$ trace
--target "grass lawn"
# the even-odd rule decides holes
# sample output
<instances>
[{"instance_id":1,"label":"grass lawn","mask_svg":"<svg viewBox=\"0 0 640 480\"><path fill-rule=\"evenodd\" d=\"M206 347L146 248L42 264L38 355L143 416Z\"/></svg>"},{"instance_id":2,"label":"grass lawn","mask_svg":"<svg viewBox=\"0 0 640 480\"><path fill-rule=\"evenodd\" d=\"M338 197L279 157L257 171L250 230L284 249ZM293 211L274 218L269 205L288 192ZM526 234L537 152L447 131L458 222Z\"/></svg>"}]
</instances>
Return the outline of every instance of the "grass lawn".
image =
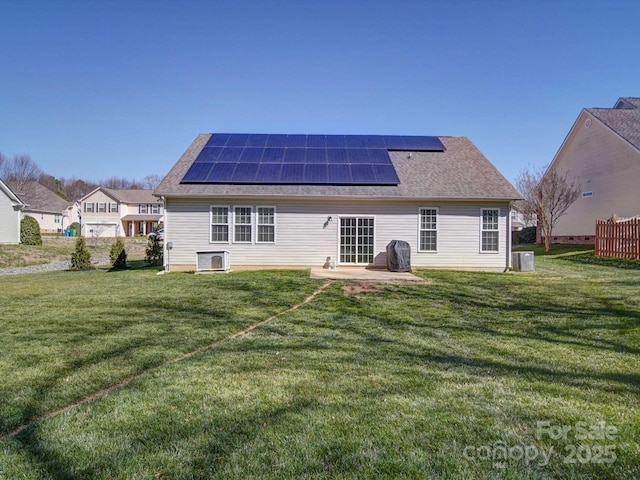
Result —
<instances>
[{"instance_id":1,"label":"grass lawn","mask_svg":"<svg viewBox=\"0 0 640 480\"><path fill-rule=\"evenodd\" d=\"M345 296L342 282L335 282L306 305L279 316L240 337L224 338L299 303L322 284L301 271L240 272L223 275L155 274L157 270L62 272L0 278L3 303L0 333L0 436L42 416L47 417L14 435L0 440L0 478L54 479L379 478L631 479L640 477L640 276L639 270L574 261L579 255L535 257L535 274L502 274L418 271L430 283L380 285L377 291ZM134 375L135 379L87 403L74 403ZM181 361L163 364L184 354L216 343Z\"/></svg>"}]
</instances>

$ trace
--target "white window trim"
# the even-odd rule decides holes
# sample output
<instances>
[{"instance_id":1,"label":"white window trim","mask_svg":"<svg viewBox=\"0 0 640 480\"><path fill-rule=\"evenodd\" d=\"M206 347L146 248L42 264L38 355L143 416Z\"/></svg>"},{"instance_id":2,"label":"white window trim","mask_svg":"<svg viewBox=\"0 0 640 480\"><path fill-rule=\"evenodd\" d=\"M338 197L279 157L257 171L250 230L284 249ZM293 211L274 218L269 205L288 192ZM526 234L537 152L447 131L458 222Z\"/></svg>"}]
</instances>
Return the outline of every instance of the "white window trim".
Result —
<instances>
[{"instance_id":1,"label":"white window trim","mask_svg":"<svg viewBox=\"0 0 640 480\"><path fill-rule=\"evenodd\" d=\"M108 209L109 213L119 213L119 204L116 202L109 202L108 205ZM115 208L111 208L114 206L115 204Z\"/></svg>"},{"instance_id":2,"label":"white window trim","mask_svg":"<svg viewBox=\"0 0 640 480\"><path fill-rule=\"evenodd\" d=\"M84 213L95 213L95 202L85 202L84 205ZM88 206L91 205L91 209L89 211Z\"/></svg>"},{"instance_id":3,"label":"white window trim","mask_svg":"<svg viewBox=\"0 0 640 480\"><path fill-rule=\"evenodd\" d=\"M440 222L439 211L439 207L427 206L419 207L418 214L418 223L417 242L418 252L422 253L426 253L433 254L438 253L439 245L439 226ZM436 231L436 246L435 250L425 250L421 249L421 233L423 230L421 229L422 223L421 221L422 217L422 210L435 210L436 214L436 229L434 230L428 229L423 231Z\"/></svg>"},{"instance_id":4,"label":"white window trim","mask_svg":"<svg viewBox=\"0 0 640 480\"><path fill-rule=\"evenodd\" d=\"M251 237L255 239L255 243L259 244L263 244L272 245L277 243L277 227L276 229L277 221L277 209L275 205L254 205L255 219L255 235ZM260 208L269 208L273 209L273 224L260 224L258 222L259 217L258 210ZM259 226L270 226L273 225L274 233L274 241L260 241L258 233Z\"/></svg>"},{"instance_id":5,"label":"white window trim","mask_svg":"<svg viewBox=\"0 0 640 480\"><path fill-rule=\"evenodd\" d=\"M107 202L97 202L96 207L96 213L107 213ZM102 211L101 209L102 207Z\"/></svg>"},{"instance_id":6,"label":"white window trim","mask_svg":"<svg viewBox=\"0 0 640 480\"><path fill-rule=\"evenodd\" d=\"M498 207L484 207L486 208L481 208L479 220L479 227L480 231L479 236L479 245L480 253L485 254L500 254L501 241L500 238L500 225L501 209ZM484 250L482 243L482 234L484 231L491 232L498 232L498 250ZM498 215L498 224L496 230L483 230L483 225L484 211L497 211Z\"/></svg>"},{"instance_id":7,"label":"white window trim","mask_svg":"<svg viewBox=\"0 0 640 480\"><path fill-rule=\"evenodd\" d=\"M232 238L232 243L237 244L251 244L255 243L255 230L254 226L255 220L254 207L251 205L232 205L230 206L232 217L232 230L231 234ZM245 226L249 226L251 234L251 241L242 241L236 240L236 225ZM250 209L250 224L240 223L236 223L236 208L246 208Z\"/></svg>"},{"instance_id":8,"label":"white window trim","mask_svg":"<svg viewBox=\"0 0 640 480\"><path fill-rule=\"evenodd\" d=\"M228 205L213 204L209 206L209 243L216 244L231 244L232 234L232 207ZM227 222L226 224L228 229L227 234L228 237L226 241L213 240L212 236L213 216L213 208L227 208ZM214 225L223 225L225 224L217 223Z\"/></svg>"}]
</instances>

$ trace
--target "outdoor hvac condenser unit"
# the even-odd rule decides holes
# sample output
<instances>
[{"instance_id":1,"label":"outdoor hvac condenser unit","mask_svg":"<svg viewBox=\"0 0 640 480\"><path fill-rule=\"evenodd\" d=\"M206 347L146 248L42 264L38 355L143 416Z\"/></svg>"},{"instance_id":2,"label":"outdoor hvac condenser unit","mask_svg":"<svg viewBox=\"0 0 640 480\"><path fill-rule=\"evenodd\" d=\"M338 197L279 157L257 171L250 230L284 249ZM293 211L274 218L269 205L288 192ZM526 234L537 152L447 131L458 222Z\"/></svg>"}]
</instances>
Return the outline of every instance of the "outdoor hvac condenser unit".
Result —
<instances>
[{"instance_id":1,"label":"outdoor hvac condenser unit","mask_svg":"<svg viewBox=\"0 0 640 480\"><path fill-rule=\"evenodd\" d=\"M529 272L534 271L534 251L522 251L520 252L512 252L512 268L514 271Z\"/></svg>"},{"instance_id":2,"label":"outdoor hvac condenser unit","mask_svg":"<svg viewBox=\"0 0 640 480\"><path fill-rule=\"evenodd\" d=\"M207 251L205 252L197 252L197 271L228 271L230 268L230 253L227 251Z\"/></svg>"}]
</instances>

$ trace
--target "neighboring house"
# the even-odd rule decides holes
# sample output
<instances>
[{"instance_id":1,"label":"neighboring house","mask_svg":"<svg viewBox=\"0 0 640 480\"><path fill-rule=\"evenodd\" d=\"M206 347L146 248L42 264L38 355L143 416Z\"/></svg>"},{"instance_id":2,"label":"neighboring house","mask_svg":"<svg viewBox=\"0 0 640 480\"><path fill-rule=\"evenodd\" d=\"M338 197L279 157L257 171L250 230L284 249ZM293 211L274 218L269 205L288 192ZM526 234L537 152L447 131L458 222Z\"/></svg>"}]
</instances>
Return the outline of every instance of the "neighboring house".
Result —
<instances>
[{"instance_id":1,"label":"neighboring house","mask_svg":"<svg viewBox=\"0 0 640 480\"><path fill-rule=\"evenodd\" d=\"M521 196L466 137L413 137L350 135L287 135L200 134L163 180L154 193L165 200L165 245L173 247L165 257L165 267L174 270L193 270L197 265L198 252L229 251L231 266L308 266L339 265L386 266L386 245L393 240L405 240L411 245L411 264L416 267L459 268L505 271L510 263L510 203Z\"/></svg>"},{"instance_id":2,"label":"neighboring house","mask_svg":"<svg viewBox=\"0 0 640 480\"><path fill-rule=\"evenodd\" d=\"M10 184L14 191L24 203L23 215L31 216L38 221L41 233L60 233L72 223L78 220L78 214L73 202L66 201L50 190L36 181L29 181L20 185L13 183Z\"/></svg>"},{"instance_id":3,"label":"neighboring house","mask_svg":"<svg viewBox=\"0 0 640 480\"><path fill-rule=\"evenodd\" d=\"M559 220L553 231L552 241L558 243L595 243L595 221L610 219L614 214L620 217L631 217L640 214L640 124L640 98L623 97L619 99L612 108L591 108L583 109L554 158L550 166L562 174L566 172L569 181L575 179L581 187L581 195L578 199Z\"/></svg>"},{"instance_id":4,"label":"neighboring house","mask_svg":"<svg viewBox=\"0 0 640 480\"><path fill-rule=\"evenodd\" d=\"M99 237L146 236L157 228L164 215L162 201L153 195L153 191L140 189L132 190L115 190L102 187L98 187L80 200L81 218L81 227L82 235L89 237Z\"/></svg>"},{"instance_id":5,"label":"neighboring house","mask_svg":"<svg viewBox=\"0 0 640 480\"><path fill-rule=\"evenodd\" d=\"M24 203L21 200L11 189L11 188L0 179L0 244L16 244L20 243L20 231L21 211L24 207Z\"/></svg>"},{"instance_id":6,"label":"neighboring house","mask_svg":"<svg viewBox=\"0 0 640 480\"><path fill-rule=\"evenodd\" d=\"M511 209L511 228L513 232L521 231L525 228L532 227L536 227L537 223L536 218L528 218L523 212L522 201L518 200L518 201L513 202Z\"/></svg>"}]
</instances>

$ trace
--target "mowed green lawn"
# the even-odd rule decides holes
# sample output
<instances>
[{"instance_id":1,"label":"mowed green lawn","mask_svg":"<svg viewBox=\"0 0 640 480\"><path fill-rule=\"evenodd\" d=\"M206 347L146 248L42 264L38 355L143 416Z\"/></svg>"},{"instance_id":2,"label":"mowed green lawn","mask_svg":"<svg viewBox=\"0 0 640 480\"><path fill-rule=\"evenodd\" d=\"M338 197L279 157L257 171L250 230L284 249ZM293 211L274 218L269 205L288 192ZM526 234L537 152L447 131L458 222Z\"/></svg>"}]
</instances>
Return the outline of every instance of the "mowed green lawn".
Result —
<instances>
[{"instance_id":1,"label":"mowed green lawn","mask_svg":"<svg viewBox=\"0 0 640 480\"><path fill-rule=\"evenodd\" d=\"M299 303L323 285L303 271L236 272L224 275L156 274L157 270L67 272L1 277L0 346L0 478L54 479L365 478L589 478L632 479L640 476L640 270L573 261L574 257L536 256L536 274L511 274L417 271L428 283L367 285L363 293L345 296L345 283L335 282L306 305L277 317L241 336L227 337ZM124 385L101 395L99 391L124 381ZM199 349L193 356L171 361ZM79 401L98 393L90 402Z\"/></svg>"}]
</instances>

